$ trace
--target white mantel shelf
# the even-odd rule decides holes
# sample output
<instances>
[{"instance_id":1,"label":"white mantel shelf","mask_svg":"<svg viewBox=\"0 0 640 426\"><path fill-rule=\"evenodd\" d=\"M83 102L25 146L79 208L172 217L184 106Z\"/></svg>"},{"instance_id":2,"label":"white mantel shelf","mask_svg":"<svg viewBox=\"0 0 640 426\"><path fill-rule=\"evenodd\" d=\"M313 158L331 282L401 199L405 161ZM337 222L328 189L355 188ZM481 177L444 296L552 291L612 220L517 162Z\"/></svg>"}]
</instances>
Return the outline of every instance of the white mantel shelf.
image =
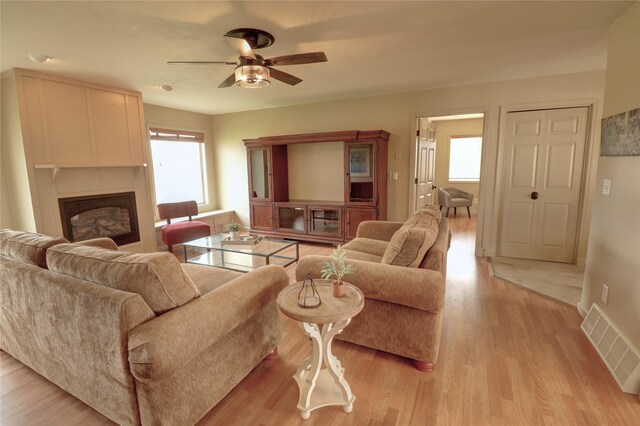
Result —
<instances>
[{"instance_id":1,"label":"white mantel shelf","mask_svg":"<svg viewBox=\"0 0 640 426\"><path fill-rule=\"evenodd\" d=\"M81 168L121 168L125 167L144 168L148 167L147 163L78 163L76 164L72 163L70 164L35 164L34 167L36 169L47 169L51 170L52 176L52 181L55 183L58 174L62 169Z\"/></svg>"}]
</instances>

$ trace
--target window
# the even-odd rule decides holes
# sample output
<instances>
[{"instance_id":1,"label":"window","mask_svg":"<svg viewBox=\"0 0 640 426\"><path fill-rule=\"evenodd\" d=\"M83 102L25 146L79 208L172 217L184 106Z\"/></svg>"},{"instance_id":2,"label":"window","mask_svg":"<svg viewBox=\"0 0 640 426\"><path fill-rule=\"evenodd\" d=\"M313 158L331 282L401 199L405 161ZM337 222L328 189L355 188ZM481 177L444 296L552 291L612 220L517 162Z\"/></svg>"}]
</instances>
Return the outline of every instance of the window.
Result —
<instances>
[{"instance_id":1,"label":"window","mask_svg":"<svg viewBox=\"0 0 640 426\"><path fill-rule=\"evenodd\" d=\"M465 181L478 182L480 179L481 158L482 142L482 137L478 136L462 136L458 137L452 136L450 140L449 165L449 182L456 182Z\"/></svg>"},{"instance_id":2,"label":"window","mask_svg":"<svg viewBox=\"0 0 640 426\"><path fill-rule=\"evenodd\" d=\"M198 204L207 204L205 151L204 142L204 134L200 133L184 132L156 129L150 129L151 149L156 198L157 203L175 202L191 200L195 200Z\"/></svg>"}]
</instances>

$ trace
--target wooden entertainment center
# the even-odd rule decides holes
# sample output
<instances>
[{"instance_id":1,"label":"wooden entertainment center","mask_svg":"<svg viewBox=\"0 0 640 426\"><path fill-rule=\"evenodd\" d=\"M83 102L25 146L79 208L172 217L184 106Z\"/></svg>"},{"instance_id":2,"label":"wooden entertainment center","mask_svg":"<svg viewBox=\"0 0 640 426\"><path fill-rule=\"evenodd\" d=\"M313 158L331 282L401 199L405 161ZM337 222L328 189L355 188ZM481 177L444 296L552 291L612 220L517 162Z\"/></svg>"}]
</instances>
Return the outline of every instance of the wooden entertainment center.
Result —
<instances>
[{"instance_id":1,"label":"wooden entertainment center","mask_svg":"<svg viewBox=\"0 0 640 426\"><path fill-rule=\"evenodd\" d=\"M243 140L247 150L251 230L264 235L318 242L344 242L354 238L360 222L368 220L386 220L387 200L387 162L389 133L383 130L365 131L355 130L294 135L271 136ZM344 201L294 200L289 199L288 146L296 143L344 142ZM311 180L321 176L310 176Z\"/></svg>"}]
</instances>

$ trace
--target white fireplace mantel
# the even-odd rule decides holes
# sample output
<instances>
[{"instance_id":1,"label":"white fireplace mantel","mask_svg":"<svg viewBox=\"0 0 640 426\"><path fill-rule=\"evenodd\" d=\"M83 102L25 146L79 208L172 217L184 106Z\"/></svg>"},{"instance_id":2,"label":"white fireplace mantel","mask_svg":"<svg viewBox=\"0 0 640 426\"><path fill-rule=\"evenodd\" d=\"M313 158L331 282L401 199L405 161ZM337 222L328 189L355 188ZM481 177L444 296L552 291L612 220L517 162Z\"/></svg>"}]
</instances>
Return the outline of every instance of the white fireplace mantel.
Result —
<instances>
[{"instance_id":1,"label":"white fireplace mantel","mask_svg":"<svg viewBox=\"0 0 640 426\"><path fill-rule=\"evenodd\" d=\"M47 169L51 170L52 182L55 183L57 177L59 172L63 169L88 168L116 168L131 167L139 169L143 169L148 167L147 163L100 163L80 163L78 164L35 164L34 167L36 169Z\"/></svg>"}]
</instances>

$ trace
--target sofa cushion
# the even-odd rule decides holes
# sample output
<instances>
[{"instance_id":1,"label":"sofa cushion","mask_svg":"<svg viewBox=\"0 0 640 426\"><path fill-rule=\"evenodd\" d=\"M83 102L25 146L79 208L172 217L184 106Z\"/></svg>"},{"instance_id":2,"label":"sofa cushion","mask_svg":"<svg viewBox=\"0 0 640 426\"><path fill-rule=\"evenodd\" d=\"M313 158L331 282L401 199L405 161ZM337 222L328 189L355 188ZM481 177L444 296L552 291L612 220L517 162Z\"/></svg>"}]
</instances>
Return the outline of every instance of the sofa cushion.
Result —
<instances>
[{"instance_id":1,"label":"sofa cushion","mask_svg":"<svg viewBox=\"0 0 640 426\"><path fill-rule=\"evenodd\" d=\"M150 308L157 314L161 314L175 308L183 305L200 296L200 293L190 278L182 269L177 259L171 254L166 252L150 253L129 253L73 244L60 244L47 251L47 260L50 270L94 283L141 295Z\"/></svg>"},{"instance_id":2,"label":"sofa cushion","mask_svg":"<svg viewBox=\"0 0 640 426\"><path fill-rule=\"evenodd\" d=\"M0 231L0 254L7 257L43 268L47 269L46 253L49 248L62 243L69 243L64 237L53 237L41 234L6 229Z\"/></svg>"},{"instance_id":3,"label":"sofa cushion","mask_svg":"<svg viewBox=\"0 0 640 426\"><path fill-rule=\"evenodd\" d=\"M343 245L343 249L347 250L375 255L375 256L382 257L386 251L388 245L388 241L384 241L367 238L357 238Z\"/></svg>"},{"instance_id":4,"label":"sofa cushion","mask_svg":"<svg viewBox=\"0 0 640 426\"><path fill-rule=\"evenodd\" d=\"M433 206L428 206L415 212L393 236L382 258L382 263L400 266L419 267L428 251L436 240L438 233L438 229L441 219L441 215L438 209Z\"/></svg>"},{"instance_id":5,"label":"sofa cushion","mask_svg":"<svg viewBox=\"0 0 640 426\"><path fill-rule=\"evenodd\" d=\"M378 256L374 254L365 253L359 251L345 250L348 260L356 260L372 262L377 263L381 263L382 256ZM347 282L348 280L346 277L345 279Z\"/></svg>"},{"instance_id":6,"label":"sofa cushion","mask_svg":"<svg viewBox=\"0 0 640 426\"><path fill-rule=\"evenodd\" d=\"M101 238L96 238L82 241L78 242L74 242L74 244L78 245L95 247L100 248L117 251L118 247L116 243L110 238L106 237L99 237Z\"/></svg>"},{"instance_id":7,"label":"sofa cushion","mask_svg":"<svg viewBox=\"0 0 640 426\"><path fill-rule=\"evenodd\" d=\"M186 263L187 264L181 264L182 269L185 271L202 295L207 293L238 277L242 276L245 274L225 269L202 265Z\"/></svg>"},{"instance_id":8,"label":"sofa cushion","mask_svg":"<svg viewBox=\"0 0 640 426\"><path fill-rule=\"evenodd\" d=\"M439 225L442 219L442 214L438 206L433 206L427 205L429 206L425 206L410 216L405 223L405 225L410 224L414 224L420 220L425 218L427 216L431 216L436 220Z\"/></svg>"}]
</instances>

